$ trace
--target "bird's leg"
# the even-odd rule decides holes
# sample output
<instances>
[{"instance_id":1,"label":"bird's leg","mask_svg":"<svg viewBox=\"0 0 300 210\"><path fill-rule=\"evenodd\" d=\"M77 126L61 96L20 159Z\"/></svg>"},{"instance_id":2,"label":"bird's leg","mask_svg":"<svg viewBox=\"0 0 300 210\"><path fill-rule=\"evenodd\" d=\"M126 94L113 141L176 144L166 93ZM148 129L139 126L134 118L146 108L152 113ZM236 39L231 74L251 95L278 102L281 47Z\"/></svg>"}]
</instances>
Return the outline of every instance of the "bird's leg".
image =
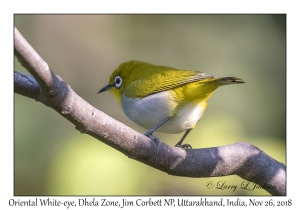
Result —
<instances>
[{"instance_id":1,"label":"bird's leg","mask_svg":"<svg viewBox=\"0 0 300 210\"><path fill-rule=\"evenodd\" d=\"M183 141L192 129L192 128L187 130L186 131L183 136L180 140L175 146L176 147L180 147L186 149L192 149L191 145L189 144L185 144L181 145Z\"/></svg>"},{"instance_id":2,"label":"bird's leg","mask_svg":"<svg viewBox=\"0 0 300 210\"><path fill-rule=\"evenodd\" d=\"M166 117L168 118L165 118L160 122L152 128L145 133L144 135L148 137L154 141L156 141L154 142L158 145L160 142L160 140L156 137L151 134L160 127L169 120L172 118L170 117Z\"/></svg>"}]
</instances>

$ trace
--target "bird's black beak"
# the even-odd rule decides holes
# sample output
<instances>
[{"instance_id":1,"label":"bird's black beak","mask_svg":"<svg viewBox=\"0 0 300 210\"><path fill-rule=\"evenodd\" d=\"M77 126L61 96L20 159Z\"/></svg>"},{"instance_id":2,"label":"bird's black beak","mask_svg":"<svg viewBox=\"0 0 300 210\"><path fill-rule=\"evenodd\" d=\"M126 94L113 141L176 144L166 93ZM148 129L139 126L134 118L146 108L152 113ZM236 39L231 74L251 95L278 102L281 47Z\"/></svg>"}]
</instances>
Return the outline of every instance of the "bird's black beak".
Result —
<instances>
[{"instance_id":1,"label":"bird's black beak","mask_svg":"<svg viewBox=\"0 0 300 210\"><path fill-rule=\"evenodd\" d=\"M98 92L98 94L102 92L106 91L110 89L115 85L113 84L109 84L105 86Z\"/></svg>"}]
</instances>

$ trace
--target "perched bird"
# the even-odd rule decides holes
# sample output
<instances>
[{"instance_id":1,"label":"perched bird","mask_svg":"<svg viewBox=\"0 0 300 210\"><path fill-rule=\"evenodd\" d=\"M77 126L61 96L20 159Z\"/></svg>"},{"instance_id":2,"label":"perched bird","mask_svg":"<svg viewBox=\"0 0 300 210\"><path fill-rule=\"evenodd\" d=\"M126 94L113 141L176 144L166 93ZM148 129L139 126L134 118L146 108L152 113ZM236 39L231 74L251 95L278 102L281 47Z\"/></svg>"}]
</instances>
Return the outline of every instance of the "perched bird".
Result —
<instances>
[{"instance_id":1,"label":"perched bird","mask_svg":"<svg viewBox=\"0 0 300 210\"><path fill-rule=\"evenodd\" d=\"M206 101L219 86L244 83L244 80L234 77L226 77L216 78L205 73L191 70L179 70L172 67L155 65L145 62L132 60L121 64L110 76L109 84L103 87L98 93L110 90L114 95L118 103L121 105L124 112L130 119L139 125L149 130L144 134L159 143L159 139L151 134L155 131L177 134L185 131L183 136L175 146L185 148L193 148L188 144L182 144L183 141L202 116L207 106Z\"/></svg>"}]
</instances>

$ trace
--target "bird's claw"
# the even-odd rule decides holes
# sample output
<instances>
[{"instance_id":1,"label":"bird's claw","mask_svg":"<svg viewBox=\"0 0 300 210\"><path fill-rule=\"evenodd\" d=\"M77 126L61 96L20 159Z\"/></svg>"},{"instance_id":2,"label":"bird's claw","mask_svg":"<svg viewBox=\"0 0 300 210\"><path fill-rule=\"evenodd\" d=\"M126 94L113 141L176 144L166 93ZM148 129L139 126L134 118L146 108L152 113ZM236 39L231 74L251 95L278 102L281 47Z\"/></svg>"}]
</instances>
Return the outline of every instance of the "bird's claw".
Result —
<instances>
[{"instance_id":1,"label":"bird's claw","mask_svg":"<svg viewBox=\"0 0 300 210\"><path fill-rule=\"evenodd\" d=\"M192 146L189 144L184 144L182 145L176 144L175 147L179 147L185 149L192 149Z\"/></svg>"},{"instance_id":2,"label":"bird's claw","mask_svg":"<svg viewBox=\"0 0 300 210\"><path fill-rule=\"evenodd\" d=\"M148 133L143 134L148 137L152 140L154 141L157 146L161 143L160 139L152 135L152 133L150 133L146 132Z\"/></svg>"}]
</instances>

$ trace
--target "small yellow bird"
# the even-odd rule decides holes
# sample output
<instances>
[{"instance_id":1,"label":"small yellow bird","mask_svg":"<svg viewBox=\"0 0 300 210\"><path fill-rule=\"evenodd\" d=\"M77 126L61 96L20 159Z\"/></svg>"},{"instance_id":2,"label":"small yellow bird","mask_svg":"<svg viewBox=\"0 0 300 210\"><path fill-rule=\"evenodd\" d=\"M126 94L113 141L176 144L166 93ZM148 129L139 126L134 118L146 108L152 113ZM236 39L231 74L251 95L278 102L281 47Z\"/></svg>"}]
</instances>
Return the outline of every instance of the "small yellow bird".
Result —
<instances>
[{"instance_id":1,"label":"small yellow bird","mask_svg":"<svg viewBox=\"0 0 300 210\"><path fill-rule=\"evenodd\" d=\"M133 121L139 125L149 130L145 134L157 143L160 140L151 134L155 131L170 133L180 133L185 131L185 134L175 146L185 148L193 148L188 144L182 144L183 141L202 116L207 106L206 101L219 86L244 83L244 80L234 77L226 77L216 78L205 73L191 70L179 70L172 67L155 65L145 62L132 60L121 64L110 76L109 84L102 88L98 93L110 90L114 95L119 104L121 105L125 114Z\"/></svg>"}]
</instances>

